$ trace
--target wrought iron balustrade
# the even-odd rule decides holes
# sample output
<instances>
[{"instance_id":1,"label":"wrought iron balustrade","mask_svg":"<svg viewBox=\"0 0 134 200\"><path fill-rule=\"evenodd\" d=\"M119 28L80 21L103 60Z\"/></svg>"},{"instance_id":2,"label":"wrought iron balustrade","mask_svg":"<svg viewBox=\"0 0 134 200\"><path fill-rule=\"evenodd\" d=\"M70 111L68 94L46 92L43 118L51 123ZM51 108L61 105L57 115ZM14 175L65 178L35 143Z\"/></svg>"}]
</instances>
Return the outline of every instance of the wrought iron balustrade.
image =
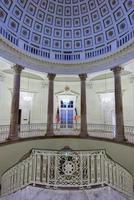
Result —
<instances>
[{"instance_id":1,"label":"wrought iron balustrade","mask_svg":"<svg viewBox=\"0 0 134 200\"><path fill-rule=\"evenodd\" d=\"M7 125L0 125L0 142L1 142L5 141L8 137L9 131L9 127L11 126Z\"/></svg>"},{"instance_id":2,"label":"wrought iron balustrade","mask_svg":"<svg viewBox=\"0 0 134 200\"><path fill-rule=\"evenodd\" d=\"M130 173L121 166L114 161L106 154L105 150L79 151L73 151L69 149L64 149L60 151L49 151L43 150L33 149L27 158L19 162L11 168L5 172L2 176L1 187L2 185L1 192L2 195L6 195L14 192L27 186L28 185L32 185L43 186L47 188L54 188L52 189L61 188L59 189L72 188L79 189L90 188L94 186L103 186L107 185L119 191L129 194L133 195L133 179Z\"/></svg>"},{"instance_id":3,"label":"wrought iron balustrade","mask_svg":"<svg viewBox=\"0 0 134 200\"><path fill-rule=\"evenodd\" d=\"M115 127L114 125L102 124L88 124L88 132L89 136L97 137L108 138L113 139L115 136Z\"/></svg>"},{"instance_id":4,"label":"wrought iron balustrade","mask_svg":"<svg viewBox=\"0 0 134 200\"><path fill-rule=\"evenodd\" d=\"M20 124L22 125L18 126L19 132L19 136L20 138L35 137L42 136L46 134L46 130L47 124L45 123L33 123L31 124Z\"/></svg>"},{"instance_id":5,"label":"wrought iron balustrade","mask_svg":"<svg viewBox=\"0 0 134 200\"><path fill-rule=\"evenodd\" d=\"M9 132L9 127L11 126L7 125L0 125L0 133L5 133Z\"/></svg>"},{"instance_id":6,"label":"wrought iron balustrade","mask_svg":"<svg viewBox=\"0 0 134 200\"><path fill-rule=\"evenodd\" d=\"M64 123L60 123L56 124L57 123L53 124L54 134L57 135L79 135L80 131L80 123L67 123L69 124Z\"/></svg>"},{"instance_id":7,"label":"wrought iron balustrade","mask_svg":"<svg viewBox=\"0 0 134 200\"><path fill-rule=\"evenodd\" d=\"M47 128L47 123L34 123L30 124L22 124L19 126L18 127L19 138L27 138L32 137L45 136ZM103 124L87 124L88 131L88 135L92 137L107 138L112 139L115 137L116 133L116 127L115 125ZM80 131L80 123L66 124L55 123L53 124L52 125L54 130L54 134L57 135L79 135ZM134 126L124 126L125 134L125 136L128 142L133 143L134 143ZM8 137L10 125L0 125L0 142L1 142L5 141Z\"/></svg>"}]
</instances>

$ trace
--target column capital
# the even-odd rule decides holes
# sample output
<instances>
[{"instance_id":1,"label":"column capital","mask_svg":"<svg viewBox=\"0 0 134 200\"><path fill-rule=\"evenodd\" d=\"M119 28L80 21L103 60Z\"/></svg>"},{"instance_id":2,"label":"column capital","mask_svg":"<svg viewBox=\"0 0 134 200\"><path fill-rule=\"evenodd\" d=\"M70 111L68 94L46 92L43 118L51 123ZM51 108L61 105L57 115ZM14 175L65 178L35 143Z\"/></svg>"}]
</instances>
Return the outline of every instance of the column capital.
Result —
<instances>
[{"instance_id":1,"label":"column capital","mask_svg":"<svg viewBox=\"0 0 134 200\"><path fill-rule=\"evenodd\" d=\"M79 74L79 77L81 81L85 81L87 77L87 74Z\"/></svg>"},{"instance_id":2,"label":"column capital","mask_svg":"<svg viewBox=\"0 0 134 200\"><path fill-rule=\"evenodd\" d=\"M54 80L55 76L56 76L56 74L50 73L49 72L47 76L49 80Z\"/></svg>"},{"instance_id":3,"label":"column capital","mask_svg":"<svg viewBox=\"0 0 134 200\"><path fill-rule=\"evenodd\" d=\"M125 69L119 66L114 66L116 67L111 68L111 72L112 70L115 74L120 73L121 73L122 69L123 70Z\"/></svg>"},{"instance_id":4,"label":"column capital","mask_svg":"<svg viewBox=\"0 0 134 200\"><path fill-rule=\"evenodd\" d=\"M24 68L23 66L17 64L12 67L12 68L16 74L20 74L21 72Z\"/></svg>"}]
</instances>

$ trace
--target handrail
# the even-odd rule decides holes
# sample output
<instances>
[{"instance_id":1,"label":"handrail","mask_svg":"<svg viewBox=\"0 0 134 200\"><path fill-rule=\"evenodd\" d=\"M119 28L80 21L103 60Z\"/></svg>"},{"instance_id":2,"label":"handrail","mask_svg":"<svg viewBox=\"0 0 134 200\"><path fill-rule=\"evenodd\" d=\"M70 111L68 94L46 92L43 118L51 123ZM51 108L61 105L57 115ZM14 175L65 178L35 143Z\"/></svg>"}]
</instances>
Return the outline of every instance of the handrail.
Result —
<instances>
[{"instance_id":1,"label":"handrail","mask_svg":"<svg viewBox=\"0 0 134 200\"><path fill-rule=\"evenodd\" d=\"M20 124L22 125L18 126L19 138L28 138L32 137L45 136L47 128L47 123L34 123L30 124ZM87 124L88 134L88 135L92 137L105 138L113 139L115 137L116 133L116 127L115 125L105 124ZM52 125L54 130L54 135L79 135L80 131L80 123L66 124L55 123ZM128 142L133 143L134 143L134 126L124 126L125 136ZM0 125L0 142L4 142L8 138L10 125Z\"/></svg>"},{"instance_id":2,"label":"handrail","mask_svg":"<svg viewBox=\"0 0 134 200\"><path fill-rule=\"evenodd\" d=\"M74 189L90 188L94 186L102 186L107 185L113 188L126 194L133 195L133 179L131 174L125 169L120 165L114 161L107 155L105 150L78 151L73 151L70 149L64 149L60 151L52 151L46 150L32 149L31 154L26 158L15 165L4 173L2 177L1 186L1 192L2 196L15 192L29 185L33 185L44 186L47 188L76 188Z\"/></svg>"}]
</instances>

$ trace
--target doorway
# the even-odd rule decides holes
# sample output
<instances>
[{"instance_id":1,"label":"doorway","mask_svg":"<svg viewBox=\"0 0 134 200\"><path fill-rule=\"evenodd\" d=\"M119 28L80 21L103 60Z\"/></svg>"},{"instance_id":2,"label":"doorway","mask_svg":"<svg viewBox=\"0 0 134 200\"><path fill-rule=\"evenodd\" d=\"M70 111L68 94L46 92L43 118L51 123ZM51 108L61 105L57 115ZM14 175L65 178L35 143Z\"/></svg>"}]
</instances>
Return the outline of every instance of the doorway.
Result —
<instances>
[{"instance_id":1,"label":"doorway","mask_svg":"<svg viewBox=\"0 0 134 200\"><path fill-rule=\"evenodd\" d=\"M20 131L21 121L21 116L22 110L20 108L18 111L18 131Z\"/></svg>"},{"instance_id":2,"label":"doorway","mask_svg":"<svg viewBox=\"0 0 134 200\"><path fill-rule=\"evenodd\" d=\"M21 91L20 94L20 100L21 116L21 124L30 124L31 122L31 112L32 106L33 96L34 94L30 92Z\"/></svg>"},{"instance_id":3,"label":"doorway","mask_svg":"<svg viewBox=\"0 0 134 200\"><path fill-rule=\"evenodd\" d=\"M74 111L74 101L72 100L64 99L60 101L60 116L61 128L73 128Z\"/></svg>"}]
</instances>

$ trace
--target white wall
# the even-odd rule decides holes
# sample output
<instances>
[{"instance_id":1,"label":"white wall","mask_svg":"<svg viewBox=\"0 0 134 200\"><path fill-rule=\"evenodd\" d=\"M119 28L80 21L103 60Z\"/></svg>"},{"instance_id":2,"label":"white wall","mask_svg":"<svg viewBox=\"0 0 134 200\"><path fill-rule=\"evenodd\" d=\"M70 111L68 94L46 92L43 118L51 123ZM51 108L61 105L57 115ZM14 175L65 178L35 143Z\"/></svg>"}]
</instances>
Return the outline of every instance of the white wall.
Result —
<instances>
[{"instance_id":1,"label":"white wall","mask_svg":"<svg viewBox=\"0 0 134 200\"><path fill-rule=\"evenodd\" d=\"M87 107L88 123L105 124L103 123L110 124L112 123L111 118L111 110L113 110L113 105L111 105L110 110L106 112L104 109L104 103L102 107L101 95L104 94L112 92L114 90L113 87L114 86L113 79L109 79L105 80L100 80L92 81L91 87L87 85Z\"/></svg>"},{"instance_id":2,"label":"white wall","mask_svg":"<svg viewBox=\"0 0 134 200\"><path fill-rule=\"evenodd\" d=\"M109 105L109 108L105 114L101 104L101 99L99 98L100 94L103 94L113 92L114 95L114 79L112 78L108 78L110 79L102 80L92 81L92 86L89 90L87 86L87 102L91 102L89 104L87 104L88 110L88 122L93 123L98 123L102 124L104 123L108 124L112 124L112 115L111 111L114 110L115 110L113 102L112 102L110 107ZM134 80L132 83L130 80L130 75L124 75L126 76L122 76L122 85L123 103L124 123L127 127L127 125L132 126L134 125Z\"/></svg>"},{"instance_id":3,"label":"white wall","mask_svg":"<svg viewBox=\"0 0 134 200\"><path fill-rule=\"evenodd\" d=\"M5 76L5 78L1 81L0 82L1 87L0 88L1 92L0 90L0 124L5 125L5 124L9 124L10 120L10 115L9 115L11 108L11 92L10 87L11 89L11 84L10 84L12 81L12 76L8 77L9 76Z\"/></svg>"},{"instance_id":4,"label":"white wall","mask_svg":"<svg viewBox=\"0 0 134 200\"><path fill-rule=\"evenodd\" d=\"M44 86L44 82L39 80L35 80L26 78L21 78L21 83L20 90L23 91L32 93L33 95L32 105L30 109L30 113L31 123L41 123L46 121L47 104L48 88L47 86ZM11 99L11 98L13 86L13 76L11 75L6 74L4 80L2 81L0 81L0 105L0 110L2 111L0 115L0 124L9 124L10 120ZM23 105L20 105L20 109L22 109L22 123L28 123L29 115L28 117L24 116L25 120L23 119L24 113L26 109L24 107L25 103L23 101Z\"/></svg>"}]
</instances>

